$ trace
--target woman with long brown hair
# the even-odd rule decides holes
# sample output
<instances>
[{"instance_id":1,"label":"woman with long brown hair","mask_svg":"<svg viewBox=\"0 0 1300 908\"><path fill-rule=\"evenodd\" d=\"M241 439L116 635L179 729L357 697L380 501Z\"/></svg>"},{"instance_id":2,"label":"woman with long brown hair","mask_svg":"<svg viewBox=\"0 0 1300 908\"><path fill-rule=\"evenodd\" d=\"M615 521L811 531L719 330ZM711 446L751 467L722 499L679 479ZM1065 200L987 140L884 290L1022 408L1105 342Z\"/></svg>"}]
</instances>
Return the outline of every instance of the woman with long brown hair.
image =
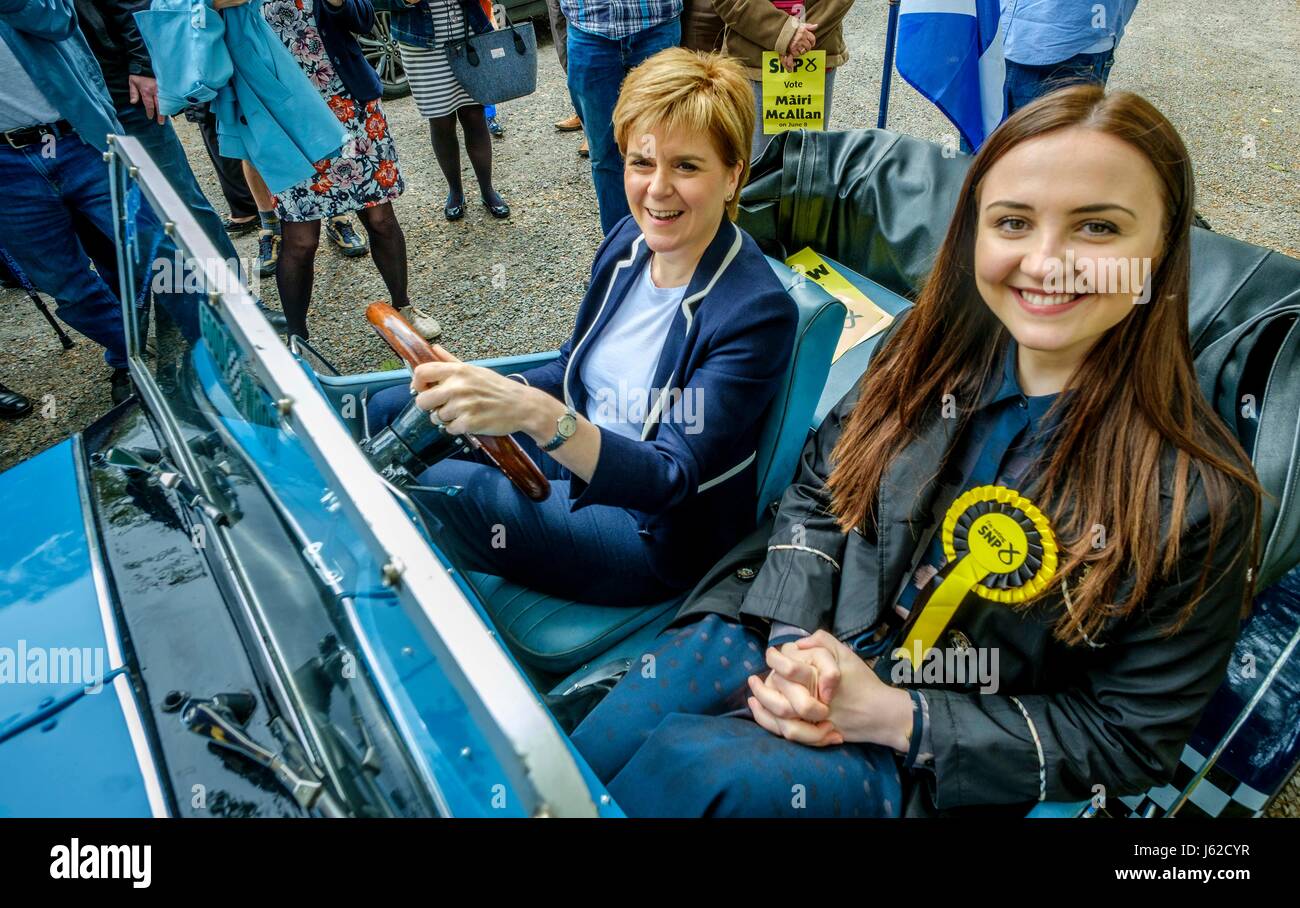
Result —
<instances>
[{"instance_id":1,"label":"woman with long brown hair","mask_svg":"<svg viewBox=\"0 0 1300 908\"><path fill-rule=\"evenodd\" d=\"M1191 362L1187 308L1193 180L1186 149L1170 123L1140 96L1081 85L1056 92L1015 113L984 145L967 173L950 227L916 305L883 340L870 369L811 439L766 539L741 544L693 593L663 645L623 680L574 733L574 742L631 815L924 815L964 807L1117 797L1169 780L1198 717L1222 679L1250 591L1257 554L1259 487L1245 453L1201 396Z\"/></svg>"}]
</instances>

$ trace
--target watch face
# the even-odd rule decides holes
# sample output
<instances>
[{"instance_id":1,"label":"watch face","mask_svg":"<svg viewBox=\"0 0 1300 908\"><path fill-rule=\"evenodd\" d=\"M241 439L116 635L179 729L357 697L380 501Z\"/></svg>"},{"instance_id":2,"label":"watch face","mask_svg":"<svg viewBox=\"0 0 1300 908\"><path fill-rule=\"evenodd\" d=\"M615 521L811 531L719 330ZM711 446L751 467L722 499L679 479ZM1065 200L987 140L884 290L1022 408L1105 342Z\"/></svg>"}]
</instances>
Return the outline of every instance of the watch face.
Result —
<instances>
[{"instance_id":1,"label":"watch face","mask_svg":"<svg viewBox=\"0 0 1300 908\"><path fill-rule=\"evenodd\" d=\"M572 436L576 430L577 426L576 416L570 413L567 413L557 419L557 430L559 434L567 438Z\"/></svg>"}]
</instances>

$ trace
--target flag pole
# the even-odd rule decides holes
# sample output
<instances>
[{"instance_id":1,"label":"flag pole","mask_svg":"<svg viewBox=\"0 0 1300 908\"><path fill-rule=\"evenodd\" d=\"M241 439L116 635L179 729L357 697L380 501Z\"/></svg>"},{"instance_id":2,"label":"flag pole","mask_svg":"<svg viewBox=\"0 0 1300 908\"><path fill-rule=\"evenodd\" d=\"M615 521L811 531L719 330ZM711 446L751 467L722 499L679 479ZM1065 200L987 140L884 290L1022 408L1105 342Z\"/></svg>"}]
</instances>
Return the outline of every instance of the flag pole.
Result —
<instances>
[{"instance_id":1,"label":"flag pole","mask_svg":"<svg viewBox=\"0 0 1300 908\"><path fill-rule=\"evenodd\" d=\"M878 130L886 128L890 91L894 61L898 22L901 0L888 0L889 8L883 70L877 126Z\"/></svg>"}]
</instances>

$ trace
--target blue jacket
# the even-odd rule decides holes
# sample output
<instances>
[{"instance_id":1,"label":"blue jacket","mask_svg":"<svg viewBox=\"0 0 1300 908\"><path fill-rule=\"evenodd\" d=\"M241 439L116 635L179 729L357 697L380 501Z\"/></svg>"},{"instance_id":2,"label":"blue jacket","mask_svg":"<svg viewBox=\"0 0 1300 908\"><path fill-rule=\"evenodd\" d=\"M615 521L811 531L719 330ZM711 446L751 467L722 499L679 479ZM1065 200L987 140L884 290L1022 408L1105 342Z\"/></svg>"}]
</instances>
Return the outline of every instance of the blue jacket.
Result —
<instances>
[{"instance_id":1,"label":"blue jacket","mask_svg":"<svg viewBox=\"0 0 1300 908\"><path fill-rule=\"evenodd\" d=\"M391 12L390 27L392 37L398 42L419 47L435 47L435 14L429 0L422 0L414 4L408 4L401 0L374 0L376 10ZM492 24L476 0L456 0L461 7L462 13L472 33L479 34L492 30Z\"/></svg>"},{"instance_id":2,"label":"blue jacket","mask_svg":"<svg viewBox=\"0 0 1300 908\"><path fill-rule=\"evenodd\" d=\"M154 0L152 7L135 15L154 64L162 112L172 115L187 106L210 101L217 123L221 155L251 161L275 195L314 174L314 162L336 155L346 139L345 130L296 61L262 17L260 0L217 12L205 6L206 15L192 15L189 0Z\"/></svg>"},{"instance_id":3,"label":"blue jacket","mask_svg":"<svg viewBox=\"0 0 1300 908\"><path fill-rule=\"evenodd\" d=\"M627 508L637 516L640 533L655 539L656 571L669 583L691 583L753 527L757 490L756 451L764 415L777 392L793 348L798 313L753 239L725 218L695 271L665 341L651 387L659 390L659 404L650 404L639 441L601 428L600 454L591 482L571 478L572 509L598 504ZM586 414L588 398L580 373L586 355L649 261L650 251L633 217L625 216L606 237L596 254L590 286L577 314L575 330L562 347L558 359L522 374L528 383L562 399L578 413Z\"/></svg>"},{"instance_id":4,"label":"blue jacket","mask_svg":"<svg viewBox=\"0 0 1300 908\"><path fill-rule=\"evenodd\" d=\"M336 8L327 0L314 0L314 15L325 49L348 93L359 102L366 103L382 96L382 85L374 69L365 59L355 35L369 33L375 26L375 9L370 0L343 0L342 6Z\"/></svg>"},{"instance_id":5,"label":"blue jacket","mask_svg":"<svg viewBox=\"0 0 1300 908\"><path fill-rule=\"evenodd\" d=\"M106 135L123 133L99 66L79 29L71 0L0 0L0 37L47 98L70 123L82 140L101 151L107 151Z\"/></svg>"}]
</instances>

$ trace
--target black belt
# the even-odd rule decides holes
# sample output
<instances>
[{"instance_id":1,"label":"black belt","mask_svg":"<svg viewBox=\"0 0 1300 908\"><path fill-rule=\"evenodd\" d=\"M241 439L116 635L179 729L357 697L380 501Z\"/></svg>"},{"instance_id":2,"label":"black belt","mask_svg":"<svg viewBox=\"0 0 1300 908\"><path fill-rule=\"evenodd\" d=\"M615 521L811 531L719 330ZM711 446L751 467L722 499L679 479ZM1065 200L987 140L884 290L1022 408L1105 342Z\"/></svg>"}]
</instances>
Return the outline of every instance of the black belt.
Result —
<instances>
[{"instance_id":1,"label":"black belt","mask_svg":"<svg viewBox=\"0 0 1300 908\"><path fill-rule=\"evenodd\" d=\"M52 124L39 124L10 130L1 134L6 144L14 149L18 149L42 142L46 135L51 135L57 138L75 132L67 119L62 119Z\"/></svg>"}]
</instances>

